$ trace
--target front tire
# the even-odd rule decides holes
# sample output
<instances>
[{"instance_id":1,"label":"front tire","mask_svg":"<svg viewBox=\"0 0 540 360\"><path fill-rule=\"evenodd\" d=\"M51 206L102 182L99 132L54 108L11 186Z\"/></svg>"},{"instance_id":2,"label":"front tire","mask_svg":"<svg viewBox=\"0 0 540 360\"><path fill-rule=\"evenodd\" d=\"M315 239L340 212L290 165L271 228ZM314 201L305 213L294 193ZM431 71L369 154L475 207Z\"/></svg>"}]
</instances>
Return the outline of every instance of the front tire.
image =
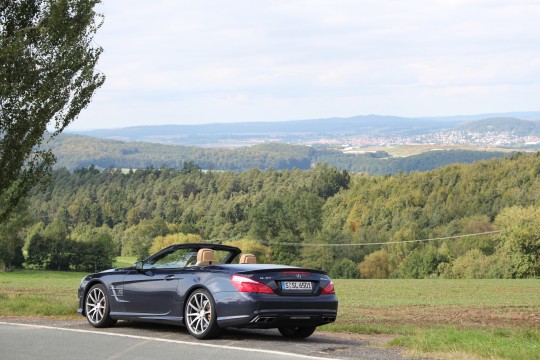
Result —
<instances>
[{"instance_id":1,"label":"front tire","mask_svg":"<svg viewBox=\"0 0 540 360\"><path fill-rule=\"evenodd\" d=\"M88 292L85 301L85 312L87 320L93 327L102 328L113 326L117 321L109 316L110 310L110 305L105 286L101 284L95 284Z\"/></svg>"},{"instance_id":2,"label":"front tire","mask_svg":"<svg viewBox=\"0 0 540 360\"><path fill-rule=\"evenodd\" d=\"M214 338L220 335L222 330L218 327L215 302L211 294L207 291L203 289L196 289L189 297L186 303L184 311L185 324L188 331L191 335L198 339L209 339Z\"/></svg>"},{"instance_id":3,"label":"front tire","mask_svg":"<svg viewBox=\"0 0 540 360\"><path fill-rule=\"evenodd\" d=\"M297 327L292 326L290 327L279 327L278 329L281 334L286 338L295 339L303 339L308 337L312 335L314 332L316 328L315 326Z\"/></svg>"}]
</instances>

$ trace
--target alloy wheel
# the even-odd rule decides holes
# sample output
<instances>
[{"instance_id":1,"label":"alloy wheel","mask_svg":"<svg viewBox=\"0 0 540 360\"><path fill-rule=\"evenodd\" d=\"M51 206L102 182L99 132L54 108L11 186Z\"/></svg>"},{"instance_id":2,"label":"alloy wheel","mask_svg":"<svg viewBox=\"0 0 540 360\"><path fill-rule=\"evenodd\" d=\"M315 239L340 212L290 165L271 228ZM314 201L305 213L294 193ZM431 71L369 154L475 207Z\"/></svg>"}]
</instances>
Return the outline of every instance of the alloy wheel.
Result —
<instances>
[{"instance_id":1,"label":"alloy wheel","mask_svg":"<svg viewBox=\"0 0 540 360\"><path fill-rule=\"evenodd\" d=\"M93 324L99 324L103 319L105 315L106 307L106 297L102 289L98 287L93 287L89 292L87 296L86 303L86 314L89 321Z\"/></svg>"},{"instance_id":2,"label":"alloy wheel","mask_svg":"<svg viewBox=\"0 0 540 360\"><path fill-rule=\"evenodd\" d=\"M186 309L186 324L189 328L192 333L197 334L201 334L205 332L208 328L212 320L212 312L210 299L202 292L197 292L190 297Z\"/></svg>"}]
</instances>

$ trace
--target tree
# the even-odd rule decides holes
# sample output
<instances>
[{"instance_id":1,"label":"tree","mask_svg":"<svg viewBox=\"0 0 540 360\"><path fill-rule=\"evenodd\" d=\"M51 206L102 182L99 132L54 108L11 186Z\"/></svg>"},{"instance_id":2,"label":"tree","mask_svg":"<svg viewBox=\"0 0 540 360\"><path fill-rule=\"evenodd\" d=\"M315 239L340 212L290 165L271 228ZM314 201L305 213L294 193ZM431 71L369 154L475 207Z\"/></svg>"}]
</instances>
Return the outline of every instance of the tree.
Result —
<instances>
[{"instance_id":1,"label":"tree","mask_svg":"<svg viewBox=\"0 0 540 360\"><path fill-rule=\"evenodd\" d=\"M24 261L24 258L22 249L25 242L24 229L28 224L30 220L28 213L27 204L23 201L10 215L3 223L0 223L0 270L1 272L4 268L8 270L14 267L21 267Z\"/></svg>"},{"instance_id":2,"label":"tree","mask_svg":"<svg viewBox=\"0 0 540 360\"><path fill-rule=\"evenodd\" d=\"M349 189L350 177L348 172L344 170L342 171L337 170L336 167L330 167L325 163L319 164L315 167L316 177L313 186L319 196L325 199L325 200L333 196L342 189Z\"/></svg>"},{"instance_id":3,"label":"tree","mask_svg":"<svg viewBox=\"0 0 540 360\"><path fill-rule=\"evenodd\" d=\"M94 70L102 50L92 42L93 36L102 23L101 16L94 12L94 7L101 0L0 0L0 168L2 172L0 179L0 221L5 220L7 216L35 184L46 178L56 159L51 151L40 147L63 131L89 103L94 93L105 81L104 75ZM47 133L47 126L52 126L54 130Z\"/></svg>"},{"instance_id":4,"label":"tree","mask_svg":"<svg viewBox=\"0 0 540 360\"><path fill-rule=\"evenodd\" d=\"M157 252L171 245L177 244L196 243L203 243L204 241L200 235L196 234L190 234L176 233L174 234L170 234L163 236L159 236L155 237L149 250L149 253L152 254Z\"/></svg>"},{"instance_id":5,"label":"tree","mask_svg":"<svg viewBox=\"0 0 540 360\"><path fill-rule=\"evenodd\" d=\"M351 260L346 258L342 258L334 264L330 271L330 276L333 278L344 278L349 279L358 277L357 265Z\"/></svg>"},{"instance_id":6,"label":"tree","mask_svg":"<svg viewBox=\"0 0 540 360\"><path fill-rule=\"evenodd\" d=\"M437 252L437 251L432 245L419 249L417 249L410 254L400 265L401 277L408 278L426 278L430 276L438 275L438 268L441 263L447 263L446 258Z\"/></svg>"},{"instance_id":7,"label":"tree","mask_svg":"<svg viewBox=\"0 0 540 360\"><path fill-rule=\"evenodd\" d=\"M477 279L486 278L512 278L512 264L510 258L501 252L490 256L486 255L479 249L471 249L466 254L455 259L451 264L445 263L441 263L444 271L441 275L447 278L473 278ZM437 270L441 271L441 265Z\"/></svg>"},{"instance_id":8,"label":"tree","mask_svg":"<svg viewBox=\"0 0 540 360\"><path fill-rule=\"evenodd\" d=\"M395 269L395 267L391 260L390 255L385 249L381 249L374 252L365 257L365 259L359 264L358 269L362 278L378 278L376 279L388 278Z\"/></svg>"},{"instance_id":9,"label":"tree","mask_svg":"<svg viewBox=\"0 0 540 360\"><path fill-rule=\"evenodd\" d=\"M92 231L89 232L85 241L73 242L74 252L74 256L71 260L71 265L75 270L82 271L91 271L96 272L111 268L112 268L115 256L114 255L114 244L111 236L109 233L102 231Z\"/></svg>"},{"instance_id":10,"label":"tree","mask_svg":"<svg viewBox=\"0 0 540 360\"><path fill-rule=\"evenodd\" d=\"M540 208L533 206L525 208L515 206L503 210L497 217L495 222L501 229L500 239L504 240L499 251L510 259L514 277L519 278L540 276Z\"/></svg>"}]
</instances>

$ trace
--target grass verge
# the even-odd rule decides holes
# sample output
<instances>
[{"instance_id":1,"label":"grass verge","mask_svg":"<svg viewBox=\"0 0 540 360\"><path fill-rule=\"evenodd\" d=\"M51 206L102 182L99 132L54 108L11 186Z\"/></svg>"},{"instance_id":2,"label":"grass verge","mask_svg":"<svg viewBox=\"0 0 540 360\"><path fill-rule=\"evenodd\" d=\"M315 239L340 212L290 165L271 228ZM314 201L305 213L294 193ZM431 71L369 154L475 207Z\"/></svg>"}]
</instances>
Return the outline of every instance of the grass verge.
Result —
<instances>
[{"instance_id":1,"label":"grass verge","mask_svg":"<svg viewBox=\"0 0 540 360\"><path fill-rule=\"evenodd\" d=\"M396 336L388 345L393 346L404 346L423 355L427 353L438 358L455 359L471 359L475 358L525 360L540 359L540 279L514 280L463 280L431 279L417 280L407 279L393 280L335 280L337 294L340 301L338 318L337 322L323 327L326 331L347 332L365 334L386 334Z\"/></svg>"},{"instance_id":2,"label":"grass verge","mask_svg":"<svg viewBox=\"0 0 540 360\"><path fill-rule=\"evenodd\" d=\"M505 359L538 360L540 356L540 329L500 329L478 330L465 330L452 327L442 327L429 329L419 328L415 329L413 334L399 337L391 341L388 345L395 346L403 346L421 353L443 353L450 354L461 353L474 354L487 359Z\"/></svg>"},{"instance_id":3,"label":"grass verge","mask_svg":"<svg viewBox=\"0 0 540 360\"><path fill-rule=\"evenodd\" d=\"M327 331L367 334L386 334L395 336L389 346L404 346L416 352L434 354L439 358L455 359L458 353L461 360L474 358L524 360L540 359L540 279L520 280L457 280L435 279L413 280L335 280L337 294L340 302L337 322L323 327ZM24 270L0 274L0 316L33 316L76 317L77 299L77 288L84 273ZM116 266L133 263L132 259L118 259Z\"/></svg>"},{"instance_id":4,"label":"grass verge","mask_svg":"<svg viewBox=\"0 0 540 360\"><path fill-rule=\"evenodd\" d=\"M77 289L81 279L86 274L74 272L60 272L29 270L23 270L4 273L0 273L0 316L47 316L70 317L76 316L77 304Z\"/></svg>"}]
</instances>

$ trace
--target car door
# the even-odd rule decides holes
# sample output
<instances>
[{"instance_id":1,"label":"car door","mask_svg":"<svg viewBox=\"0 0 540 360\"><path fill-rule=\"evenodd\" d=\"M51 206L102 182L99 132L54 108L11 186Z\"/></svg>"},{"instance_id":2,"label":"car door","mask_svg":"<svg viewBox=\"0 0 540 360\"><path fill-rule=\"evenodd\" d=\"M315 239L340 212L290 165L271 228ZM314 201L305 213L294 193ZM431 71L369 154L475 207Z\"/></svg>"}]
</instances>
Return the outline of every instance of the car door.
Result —
<instances>
[{"instance_id":1,"label":"car door","mask_svg":"<svg viewBox=\"0 0 540 360\"><path fill-rule=\"evenodd\" d=\"M171 311L174 299L176 295L179 279L179 275L175 269L150 269L141 271L133 270L126 274L124 281L124 304L126 313L165 316Z\"/></svg>"},{"instance_id":2,"label":"car door","mask_svg":"<svg viewBox=\"0 0 540 360\"><path fill-rule=\"evenodd\" d=\"M147 317L153 317L166 316L171 313L175 305L179 303L178 289L178 285L185 272L184 268L196 254L196 250L183 248L181 249L173 249L169 252L161 254L157 257L144 262L141 269L134 269L129 271L125 276L123 289L125 302L124 304L126 313L134 316Z\"/></svg>"}]
</instances>

